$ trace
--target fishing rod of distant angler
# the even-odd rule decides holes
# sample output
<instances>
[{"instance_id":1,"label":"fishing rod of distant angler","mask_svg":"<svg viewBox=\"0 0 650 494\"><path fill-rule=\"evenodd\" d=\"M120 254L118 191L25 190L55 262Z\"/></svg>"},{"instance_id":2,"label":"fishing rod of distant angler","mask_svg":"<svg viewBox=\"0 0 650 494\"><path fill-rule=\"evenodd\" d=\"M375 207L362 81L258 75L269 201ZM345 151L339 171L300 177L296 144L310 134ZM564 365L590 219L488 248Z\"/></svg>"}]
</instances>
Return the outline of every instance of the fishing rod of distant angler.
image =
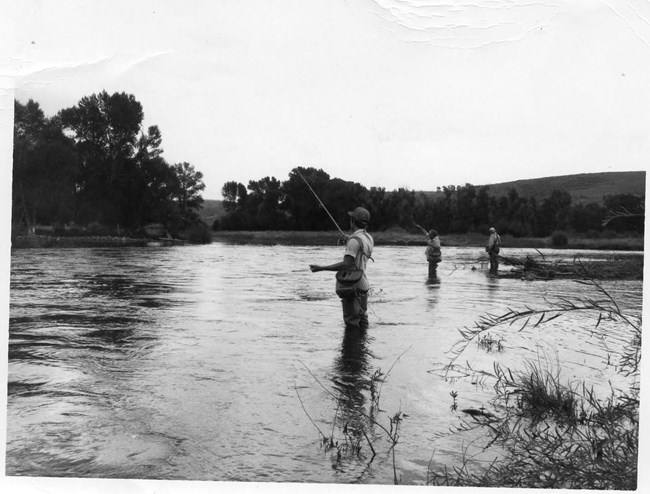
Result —
<instances>
[{"instance_id":1,"label":"fishing rod of distant angler","mask_svg":"<svg viewBox=\"0 0 650 494\"><path fill-rule=\"evenodd\" d=\"M346 238L350 235L345 234L324 204L305 178L296 167L296 173L300 176L319 203L321 205L344 238Z\"/></svg>"}]
</instances>

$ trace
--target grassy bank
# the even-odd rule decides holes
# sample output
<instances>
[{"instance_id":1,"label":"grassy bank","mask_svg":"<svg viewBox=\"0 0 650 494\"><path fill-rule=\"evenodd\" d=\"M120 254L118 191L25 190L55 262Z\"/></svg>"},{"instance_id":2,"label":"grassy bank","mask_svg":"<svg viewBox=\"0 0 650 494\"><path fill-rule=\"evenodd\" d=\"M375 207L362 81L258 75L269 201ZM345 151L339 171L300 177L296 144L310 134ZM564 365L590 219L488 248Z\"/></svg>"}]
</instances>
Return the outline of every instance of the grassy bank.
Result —
<instances>
[{"instance_id":1,"label":"grassy bank","mask_svg":"<svg viewBox=\"0 0 650 494\"><path fill-rule=\"evenodd\" d=\"M339 232L333 231L220 231L212 233L213 240L237 243L245 243L269 245L336 245L341 236ZM639 237L604 238L569 237L568 243L565 248L574 249L643 251L643 238ZM375 241L375 245L405 245L422 246L426 245L426 238L420 233L413 233L397 228L384 231L370 231ZM462 246L483 248L487 240L487 235L473 233L471 234L460 234L444 235L440 237L442 246ZM517 238L506 235L502 235L502 248L553 248L551 238Z\"/></svg>"},{"instance_id":2,"label":"grassy bank","mask_svg":"<svg viewBox=\"0 0 650 494\"><path fill-rule=\"evenodd\" d=\"M28 236L17 236L12 239L12 248L18 249L33 248L62 248L95 247L123 247L146 246L149 240L145 238L135 238L115 236L90 236L64 237L45 235L30 235Z\"/></svg>"},{"instance_id":3,"label":"grassy bank","mask_svg":"<svg viewBox=\"0 0 650 494\"><path fill-rule=\"evenodd\" d=\"M335 231L218 231L204 234L209 237L198 242L194 242L189 238L189 243L206 243L210 240L246 244L275 245L336 245L341 238L340 233ZM61 237L54 235L33 235L29 236L15 236L12 240L12 248L25 248L121 246L131 246L146 245L148 239L123 237L114 235L72 236ZM637 237L603 238L569 237L566 249L610 250L631 251L644 251L643 238ZM383 231L371 231L376 245L415 246L426 246L426 239L423 235L396 228ZM487 239L486 235L473 233L445 235L440 237L442 247L474 247L482 249ZM502 235L502 249L515 248L553 248L551 238L518 238Z\"/></svg>"}]
</instances>

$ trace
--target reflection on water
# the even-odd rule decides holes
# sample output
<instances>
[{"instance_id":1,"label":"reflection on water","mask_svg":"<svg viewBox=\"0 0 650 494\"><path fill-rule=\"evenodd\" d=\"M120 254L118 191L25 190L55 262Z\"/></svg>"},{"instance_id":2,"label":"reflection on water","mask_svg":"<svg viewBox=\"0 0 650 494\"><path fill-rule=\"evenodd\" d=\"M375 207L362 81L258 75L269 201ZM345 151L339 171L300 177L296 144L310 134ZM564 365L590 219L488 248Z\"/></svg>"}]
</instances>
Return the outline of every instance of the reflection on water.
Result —
<instances>
[{"instance_id":1,"label":"reflection on water","mask_svg":"<svg viewBox=\"0 0 650 494\"><path fill-rule=\"evenodd\" d=\"M340 356L337 359L335 367L334 388L339 391L340 420L351 434L360 438L363 431L369 428L368 420L364 417L366 405L366 397L370 390L371 377L369 373L369 355L366 344L367 338L367 330L361 329L344 330Z\"/></svg>"},{"instance_id":2,"label":"reflection on water","mask_svg":"<svg viewBox=\"0 0 650 494\"><path fill-rule=\"evenodd\" d=\"M441 282L441 281L440 277L438 277L436 272L436 276L429 276L426 281L426 284L431 288L438 288Z\"/></svg>"},{"instance_id":3,"label":"reflection on water","mask_svg":"<svg viewBox=\"0 0 650 494\"><path fill-rule=\"evenodd\" d=\"M367 330L361 329L352 329L344 331L340 355L335 364L336 376L334 380L336 386L341 393L344 408L353 413L356 409L362 409L365 401L362 391L368 387L369 380L368 371L368 359L369 355L366 346L367 334Z\"/></svg>"},{"instance_id":4,"label":"reflection on water","mask_svg":"<svg viewBox=\"0 0 650 494\"><path fill-rule=\"evenodd\" d=\"M553 297L589 296L588 288L569 281L535 282L490 277L467 261L478 258L479 250L447 248L434 277L429 277L420 247L379 247L368 272L373 288L369 302L370 328L366 331L345 331L331 273L311 273L307 267L315 258L334 258L342 253L335 247L210 246L158 249L77 249L13 251L11 269L7 448L6 465L8 475L71 476L213 480L393 483L393 466L386 434L377 424L389 427L389 417L403 412L396 464L404 483L424 484L433 450L436 464L454 464L463 446L448 430L461 419L452 406L451 392L459 409L488 406L492 390L467 380L446 380L431 371L449 361L449 350L459 339L458 328L469 327L484 313L501 313L509 307L542 307ZM537 330L513 331L501 327L492 337L502 340L504 350L497 355L470 345L464 357L474 367L491 369L494 361L517 368L530 359L546 358L559 363L570 380L588 379L597 389L616 382L615 358L629 336L605 321L569 314ZM641 282L608 282L606 288L630 314L640 313ZM340 456L322 447L318 432L362 446L358 453Z\"/></svg>"}]
</instances>

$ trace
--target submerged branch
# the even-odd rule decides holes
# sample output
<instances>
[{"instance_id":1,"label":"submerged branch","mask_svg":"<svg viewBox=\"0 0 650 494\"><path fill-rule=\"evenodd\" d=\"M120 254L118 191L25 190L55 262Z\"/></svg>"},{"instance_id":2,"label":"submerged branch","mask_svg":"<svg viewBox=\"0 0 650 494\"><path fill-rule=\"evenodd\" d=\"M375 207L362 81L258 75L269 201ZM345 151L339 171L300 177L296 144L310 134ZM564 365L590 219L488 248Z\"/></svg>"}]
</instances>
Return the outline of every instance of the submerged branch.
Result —
<instances>
[{"instance_id":1,"label":"submerged branch","mask_svg":"<svg viewBox=\"0 0 650 494\"><path fill-rule=\"evenodd\" d=\"M307 411L300 395L296 386L294 384L294 389L296 393L301 405L303 410L307 416L310 421L318 431L322 437L323 441L327 441L328 439L316 424L310 415Z\"/></svg>"}]
</instances>

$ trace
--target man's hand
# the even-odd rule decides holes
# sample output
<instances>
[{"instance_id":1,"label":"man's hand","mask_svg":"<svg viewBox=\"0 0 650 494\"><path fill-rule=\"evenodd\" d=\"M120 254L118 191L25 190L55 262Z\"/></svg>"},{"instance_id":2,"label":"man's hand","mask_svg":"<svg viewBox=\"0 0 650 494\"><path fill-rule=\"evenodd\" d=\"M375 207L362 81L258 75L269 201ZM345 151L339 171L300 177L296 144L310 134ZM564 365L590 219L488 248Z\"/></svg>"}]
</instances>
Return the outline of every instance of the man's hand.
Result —
<instances>
[{"instance_id":1,"label":"man's hand","mask_svg":"<svg viewBox=\"0 0 650 494\"><path fill-rule=\"evenodd\" d=\"M322 270L320 265L309 265L310 270L313 272L317 272Z\"/></svg>"}]
</instances>

